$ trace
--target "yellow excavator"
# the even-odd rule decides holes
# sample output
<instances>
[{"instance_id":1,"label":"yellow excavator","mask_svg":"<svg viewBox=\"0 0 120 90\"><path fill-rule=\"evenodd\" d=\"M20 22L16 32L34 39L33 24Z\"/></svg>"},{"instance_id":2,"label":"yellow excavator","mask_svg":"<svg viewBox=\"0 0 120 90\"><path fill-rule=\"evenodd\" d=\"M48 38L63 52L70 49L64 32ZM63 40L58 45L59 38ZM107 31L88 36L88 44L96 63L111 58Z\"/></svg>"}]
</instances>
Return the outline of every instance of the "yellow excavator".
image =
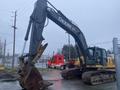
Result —
<instances>
[{"instance_id":1,"label":"yellow excavator","mask_svg":"<svg viewBox=\"0 0 120 90\"><path fill-rule=\"evenodd\" d=\"M23 50L24 51L26 44L26 42L28 39L30 31L31 30L31 36L30 41L29 52L27 55L23 55L23 52L20 58L20 67L18 73L20 76L19 82L23 89L30 90L42 90L52 84L48 83L45 83L38 69L37 69L34 64L42 54L47 46L47 44L43 45L42 46L42 42L44 39L42 35L43 30L46 25L44 25L45 23L46 18L48 18L58 25L59 26L68 33L75 39L77 51L80 62L80 66L81 67L72 69L64 70L61 72L61 76L65 79L69 79L77 76L81 77L84 83L90 84L94 85L108 82L115 81L115 71L107 69L105 66L106 66L107 58L107 54L105 49L97 47L88 47L86 40L83 33L81 32L80 28L76 25L69 19L59 10L54 7L48 0L37 0L35 7L31 16L30 15L30 19L27 31L25 38L25 42ZM80 58L82 55L83 59ZM26 60L25 57L28 57Z\"/></svg>"}]
</instances>

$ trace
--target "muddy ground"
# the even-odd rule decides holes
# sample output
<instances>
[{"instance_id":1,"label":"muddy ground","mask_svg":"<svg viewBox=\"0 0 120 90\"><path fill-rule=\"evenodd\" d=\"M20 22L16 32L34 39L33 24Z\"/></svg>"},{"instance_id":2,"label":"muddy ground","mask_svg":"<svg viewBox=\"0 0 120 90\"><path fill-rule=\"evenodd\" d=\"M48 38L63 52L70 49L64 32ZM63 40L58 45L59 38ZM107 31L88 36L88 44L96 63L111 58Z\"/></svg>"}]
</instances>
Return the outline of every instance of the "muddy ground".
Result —
<instances>
[{"instance_id":1,"label":"muddy ground","mask_svg":"<svg viewBox=\"0 0 120 90\"><path fill-rule=\"evenodd\" d=\"M60 75L60 71L56 70L51 70L47 71L41 71L42 74L44 79L54 83L54 84L47 89L48 90L116 90L116 84L115 82L111 83L105 84L94 86L85 85L81 80L63 80ZM16 81L14 82L0 82L0 90L21 90L21 87L20 87L18 82Z\"/></svg>"}]
</instances>

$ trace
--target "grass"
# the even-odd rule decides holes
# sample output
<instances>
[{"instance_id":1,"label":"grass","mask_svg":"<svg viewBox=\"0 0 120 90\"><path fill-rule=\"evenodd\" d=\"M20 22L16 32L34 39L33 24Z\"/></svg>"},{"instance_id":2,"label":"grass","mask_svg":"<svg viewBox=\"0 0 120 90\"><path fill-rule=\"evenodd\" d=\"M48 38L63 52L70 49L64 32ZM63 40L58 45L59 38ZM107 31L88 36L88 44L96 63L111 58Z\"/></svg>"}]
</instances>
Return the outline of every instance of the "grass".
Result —
<instances>
[{"instance_id":1,"label":"grass","mask_svg":"<svg viewBox=\"0 0 120 90\"><path fill-rule=\"evenodd\" d=\"M0 72L4 72L15 73L17 72L17 69L15 67L14 69L10 68L5 68L5 69L0 71Z\"/></svg>"}]
</instances>

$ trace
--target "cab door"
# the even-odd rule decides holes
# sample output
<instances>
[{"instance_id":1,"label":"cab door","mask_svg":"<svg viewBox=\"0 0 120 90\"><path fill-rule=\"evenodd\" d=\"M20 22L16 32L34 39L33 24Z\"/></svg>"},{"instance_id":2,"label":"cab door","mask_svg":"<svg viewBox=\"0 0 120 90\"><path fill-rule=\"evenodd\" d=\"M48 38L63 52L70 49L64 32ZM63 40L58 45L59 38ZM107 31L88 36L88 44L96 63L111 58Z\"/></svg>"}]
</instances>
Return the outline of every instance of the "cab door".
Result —
<instances>
[{"instance_id":1,"label":"cab door","mask_svg":"<svg viewBox=\"0 0 120 90\"><path fill-rule=\"evenodd\" d=\"M107 60L107 54L105 49L100 48L96 48L95 51L96 64L103 65L105 65Z\"/></svg>"}]
</instances>

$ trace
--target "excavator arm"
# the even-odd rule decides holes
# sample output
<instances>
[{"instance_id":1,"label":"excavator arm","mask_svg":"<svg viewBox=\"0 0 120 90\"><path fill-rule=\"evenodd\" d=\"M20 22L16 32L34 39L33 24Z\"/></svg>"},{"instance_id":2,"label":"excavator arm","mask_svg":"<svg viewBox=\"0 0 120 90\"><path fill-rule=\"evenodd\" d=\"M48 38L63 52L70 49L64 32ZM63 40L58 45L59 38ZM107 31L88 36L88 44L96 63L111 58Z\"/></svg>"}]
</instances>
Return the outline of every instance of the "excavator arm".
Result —
<instances>
[{"instance_id":1,"label":"excavator arm","mask_svg":"<svg viewBox=\"0 0 120 90\"><path fill-rule=\"evenodd\" d=\"M27 31L25 38L25 42L27 41L29 36L30 31L31 29L31 34L29 50L28 58L27 62L25 62L24 57L20 58L20 62L21 61L19 73L20 77L20 84L24 89L31 90L42 90L39 88L43 88L48 86L51 85L50 83L46 84L45 85L41 75L37 69L38 68L35 68L34 64L42 54L47 46L47 44L43 45L42 46L42 42L44 39L42 35L42 34L44 27L45 21L47 17L57 24L59 26L64 30L73 36L77 45L78 50L79 54L81 54L84 58L85 61L87 57L86 53L87 47L88 47L84 36L80 29L79 29L77 25L76 25L63 14L62 13L62 12L54 8L53 9L54 6L52 4L46 0L37 0L37 3L36 1L35 6L32 15L31 15ZM48 7L47 3L49 4L53 7L49 7ZM82 62L82 60L81 59L81 64L86 64ZM34 78L35 77L37 78Z\"/></svg>"},{"instance_id":2,"label":"excavator arm","mask_svg":"<svg viewBox=\"0 0 120 90\"><path fill-rule=\"evenodd\" d=\"M58 10L54 10L53 8L48 7L47 10L47 17L57 24L59 26L62 28L64 29L62 30L64 30L70 34L72 35L75 40L76 43L78 47L78 49L77 49L79 53L78 53L80 57L81 54L84 58L85 61L87 56L86 53L88 47L84 36L80 29L79 30L78 26L73 23L72 22L72 21L67 18L62 12Z\"/></svg>"},{"instance_id":3,"label":"excavator arm","mask_svg":"<svg viewBox=\"0 0 120 90\"><path fill-rule=\"evenodd\" d=\"M42 33L43 31L46 18L49 18L51 20L66 31L67 32L72 35L75 40L75 41L77 45L77 50L79 57L81 54L84 58L84 60L86 60L88 55L87 55L86 51L87 53L87 48L88 48L85 38L83 34L77 25L76 25L69 19L60 11L55 8L49 1L43 0L38 0L36 3L35 9L34 10L30 18L30 22L29 23L27 32L25 38L25 40L28 40L28 36L30 31L30 27L32 26L31 34L30 45L29 49L29 53L32 57L32 55L36 55L37 53L37 49L39 45L44 39L42 35ZM52 6L53 7L48 7L47 3ZM83 64L82 60L81 63L82 64Z\"/></svg>"}]
</instances>

